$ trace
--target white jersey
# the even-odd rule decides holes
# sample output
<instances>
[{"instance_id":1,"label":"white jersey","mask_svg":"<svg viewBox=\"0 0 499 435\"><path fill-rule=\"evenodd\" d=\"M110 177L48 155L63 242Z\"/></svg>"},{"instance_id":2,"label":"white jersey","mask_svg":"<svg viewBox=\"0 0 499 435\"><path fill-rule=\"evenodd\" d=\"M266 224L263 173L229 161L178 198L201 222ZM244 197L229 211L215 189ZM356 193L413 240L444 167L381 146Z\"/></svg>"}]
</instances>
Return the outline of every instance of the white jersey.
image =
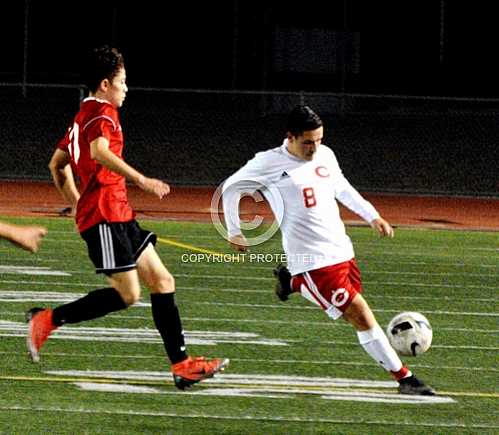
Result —
<instances>
[{"instance_id":1,"label":"white jersey","mask_svg":"<svg viewBox=\"0 0 499 435\"><path fill-rule=\"evenodd\" d=\"M242 194L260 190L265 196L278 220L282 219L280 226L283 248L286 255L287 265L292 275L347 261L354 257L354 250L341 219L336 199L369 223L380 216L375 208L354 189L343 175L333 151L325 145L319 146L311 161L299 159L288 152L286 139L282 146L259 153L225 181L223 188L223 199L224 215L229 237L240 234L239 203Z\"/></svg>"}]
</instances>

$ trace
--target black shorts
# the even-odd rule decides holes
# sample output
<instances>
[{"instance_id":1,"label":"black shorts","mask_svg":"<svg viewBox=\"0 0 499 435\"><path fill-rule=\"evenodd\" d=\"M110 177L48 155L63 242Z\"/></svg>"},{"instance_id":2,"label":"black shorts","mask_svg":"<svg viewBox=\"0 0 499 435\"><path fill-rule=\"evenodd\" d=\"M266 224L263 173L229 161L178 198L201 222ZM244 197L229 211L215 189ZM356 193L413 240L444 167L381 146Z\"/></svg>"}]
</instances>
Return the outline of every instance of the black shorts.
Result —
<instances>
[{"instance_id":1,"label":"black shorts","mask_svg":"<svg viewBox=\"0 0 499 435\"><path fill-rule=\"evenodd\" d=\"M87 244L89 256L96 268L96 273L104 273L108 275L115 273L128 271L136 268L136 261L149 243L156 244L156 235L152 232L141 229L138 223L134 220L121 223L109 223L105 222L98 224L80 234Z\"/></svg>"}]
</instances>

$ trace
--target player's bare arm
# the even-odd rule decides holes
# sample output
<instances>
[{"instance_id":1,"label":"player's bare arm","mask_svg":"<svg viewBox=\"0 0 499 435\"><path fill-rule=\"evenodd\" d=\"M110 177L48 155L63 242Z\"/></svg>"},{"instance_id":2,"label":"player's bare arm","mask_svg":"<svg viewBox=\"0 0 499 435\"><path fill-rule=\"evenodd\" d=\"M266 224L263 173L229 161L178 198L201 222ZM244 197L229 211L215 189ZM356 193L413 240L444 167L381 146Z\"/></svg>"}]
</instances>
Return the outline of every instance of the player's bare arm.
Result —
<instances>
[{"instance_id":1,"label":"player's bare arm","mask_svg":"<svg viewBox=\"0 0 499 435\"><path fill-rule=\"evenodd\" d=\"M59 149L56 149L49 164L49 168L55 185L57 189L66 201L70 203L73 209L75 208L80 196L77 188L70 165L70 157L68 153Z\"/></svg>"},{"instance_id":2,"label":"player's bare arm","mask_svg":"<svg viewBox=\"0 0 499 435\"><path fill-rule=\"evenodd\" d=\"M371 227L377 231L382 237L388 237L393 238L394 236L394 232L393 228L386 220L381 217L375 219L370 222Z\"/></svg>"},{"instance_id":3,"label":"player's bare arm","mask_svg":"<svg viewBox=\"0 0 499 435\"><path fill-rule=\"evenodd\" d=\"M248 244L247 240L243 234L237 234L237 235L230 237L229 236L229 241L230 245L235 251L240 252L244 252L248 251Z\"/></svg>"},{"instance_id":4,"label":"player's bare arm","mask_svg":"<svg viewBox=\"0 0 499 435\"><path fill-rule=\"evenodd\" d=\"M160 180L147 177L136 170L109 150L109 141L103 137L99 137L90 143L91 158L112 171L124 176L126 179L131 181L144 191L154 194L160 199L167 195L170 191L169 185Z\"/></svg>"},{"instance_id":5,"label":"player's bare arm","mask_svg":"<svg viewBox=\"0 0 499 435\"><path fill-rule=\"evenodd\" d=\"M31 225L28 226L11 224L0 222L0 237L8 240L15 245L23 249L33 253L38 251L42 239L47 233L47 229L41 226Z\"/></svg>"}]
</instances>

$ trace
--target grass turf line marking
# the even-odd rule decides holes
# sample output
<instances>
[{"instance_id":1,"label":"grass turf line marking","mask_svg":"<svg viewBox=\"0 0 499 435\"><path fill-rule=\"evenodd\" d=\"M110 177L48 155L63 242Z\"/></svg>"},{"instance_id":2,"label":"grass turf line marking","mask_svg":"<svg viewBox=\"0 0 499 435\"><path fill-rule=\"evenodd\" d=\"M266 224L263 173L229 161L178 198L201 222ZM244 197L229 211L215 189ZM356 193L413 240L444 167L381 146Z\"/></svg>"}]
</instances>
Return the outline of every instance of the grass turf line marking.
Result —
<instances>
[{"instance_id":1,"label":"grass turf line marking","mask_svg":"<svg viewBox=\"0 0 499 435\"><path fill-rule=\"evenodd\" d=\"M78 377L78 371L74 371L76 375L72 377L60 376L0 376L0 381L12 381L60 383L74 383L83 382L101 384L110 384L121 385L125 384L143 386L166 386L171 384L169 373L161 373L161 376L143 379L135 378L127 378L94 376L90 373L84 373L87 377ZM299 384L300 388L304 394L310 393L314 394L355 392L356 393L374 393L383 394L387 391L375 386L374 388L347 386L342 387L338 386L328 386ZM264 385L255 379L253 382L240 382L236 379L223 382L220 377L227 375L218 375L218 377L205 380L203 384L196 387L201 389L223 387L241 388L259 391L262 387L269 386L271 382L263 380ZM499 398L499 393L489 393L469 391L438 391L439 397L447 396L452 397L491 398ZM272 392L286 392L289 387L283 384L271 384ZM380 380L379 385L384 384Z\"/></svg>"},{"instance_id":2,"label":"grass turf line marking","mask_svg":"<svg viewBox=\"0 0 499 435\"><path fill-rule=\"evenodd\" d=\"M259 390L263 387L271 387L274 392L280 391L286 392L290 385L300 387L304 393L333 393L353 391L361 393L386 393L388 388L394 388L395 382L376 381L358 381L364 384L357 387L355 383L340 382L332 382L325 386L323 382L314 384L301 381L292 382L293 377L284 377L259 375L228 375L224 374L206 380L198 388L232 387ZM101 372L69 370L67 371L48 371L49 374L55 374L55 376L0 376L0 380L15 381L40 382L73 383L78 382L139 385L163 386L172 384L169 372L107 372L108 376L103 376ZM490 393L467 391L437 391L440 396L492 398L499 398L499 393ZM64 372L73 376L64 376ZM311 383L315 378L310 378ZM372 387L367 386L371 382ZM57 376L57 372L62 374ZM81 372L82 377L78 377ZM248 381L243 380L248 377ZM272 378L277 378L273 382Z\"/></svg>"},{"instance_id":3,"label":"grass turf line marking","mask_svg":"<svg viewBox=\"0 0 499 435\"><path fill-rule=\"evenodd\" d=\"M156 329L142 328L122 328L70 326L66 326L54 332L51 339L103 342L126 342L148 344L161 343L162 339ZM278 346L288 346L287 341L272 339L268 339L256 333L231 331L204 331L191 330L185 332L186 343L192 345L216 346L224 343L251 345ZM0 320L0 337L18 337L25 336L28 325L22 323Z\"/></svg>"},{"instance_id":4,"label":"grass turf line marking","mask_svg":"<svg viewBox=\"0 0 499 435\"><path fill-rule=\"evenodd\" d=\"M313 306L305 305L261 304L241 303L219 302L208 302L196 301L191 303L193 305L226 306L241 307L245 307L258 309L263 308L274 309L297 310L317 310L317 307ZM439 315L460 316L496 317L499 317L499 313L487 312L457 312L438 310L419 310L423 314ZM401 309L373 309L373 312L394 313L399 313ZM150 303L144 302L139 302L131 306L135 308L142 307L150 307ZM25 300L19 299L14 300L11 296L6 302L25 302L32 301L32 299ZM69 299L62 299L62 294L60 301L69 301Z\"/></svg>"},{"instance_id":5,"label":"grass turf line marking","mask_svg":"<svg viewBox=\"0 0 499 435\"><path fill-rule=\"evenodd\" d=\"M487 273L489 274L480 273L454 272L456 271L442 272L412 271L393 271L385 270L381 271L377 270L372 270L364 266L363 269L363 276L371 274L376 275L394 275L401 276L405 275L418 277L423 275L425 276L447 276L458 277L462 276L485 277L495 278L499 276L499 273ZM252 261L234 261L235 264L244 263L245 265L245 270L260 271L270 271L271 267L271 263L265 266L251 265ZM189 263L189 267L202 268L212 268L212 265L207 261L203 262L193 262ZM73 271L69 270L70 273L77 273L80 271ZM259 263L256 259L253 263ZM232 254L223 254L228 256ZM235 253L236 257L237 253Z\"/></svg>"},{"instance_id":6,"label":"grass turf line marking","mask_svg":"<svg viewBox=\"0 0 499 435\"><path fill-rule=\"evenodd\" d=\"M1 260L7 264L14 263L16 264L28 262L30 264L37 263L61 263L61 260L57 259L42 258L39 253L28 258L9 255ZM418 262L414 261L397 261L397 265L420 266L433 266L433 263L421 261ZM454 267L458 268L469 267L471 266L463 263L443 263L439 262L438 266L443 267ZM499 266L495 264L473 264L471 268L476 269L484 268L491 269L495 269L499 270ZM386 266L393 265L393 262L386 262L381 260L369 259L369 263L370 265L374 264ZM368 273L368 266L364 262L361 254L357 258L358 263L361 264L363 269ZM178 258L178 254L161 253L161 257L170 259L173 258ZM268 269L264 266L246 266L252 269ZM87 269L91 272L94 273L94 269Z\"/></svg>"},{"instance_id":7,"label":"grass turf line marking","mask_svg":"<svg viewBox=\"0 0 499 435\"><path fill-rule=\"evenodd\" d=\"M471 285L445 284L438 283L436 284L428 284L405 281L396 282L392 281L374 281L364 280L362 283L366 285L391 286L409 285L414 287L447 288L453 288L466 290L470 288L485 289L497 290L497 286ZM218 280L223 279L251 280L258 281L275 281L275 277L264 277L246 276L226 274L227 275L203 274L186 274L176 273L175 276L181 277L207 279L214 279ZM230 254L222 254L225 255L232 255Z\"/></svg>"},{"instance_id":8,"label":"grass turf line marking","mask_svg":"<svg viewBox=\"0 0 499 435\"><path fill-rule=\"evenodd\" d=\"M71 276L70 273L57 270L53 270L49 267L41 266L30 266L8 265L0 265L0 274L10 274L38 276L42 275L49 276Z\"/></svg>"},{"instance_id":9,"label":"grass turf line marking","mask_svg":"<svg viewBox=\"0 0 499 435\"><path fill-rule=\"evenodd\" d=\"M312 391L300 388L288 388L284 389L264 386L260 388L235 388L229 386L226 388L205 388L187 392L187 394L197 396L228 397L256 397L270 399L284 399L289 400L294 397L299 397L302 395L314 395L325 400L390 403L426 405L457 403L451 397L435 396L430 396L402 395L391 392L385 393L354 391ZM151 394L174 395L179 393L170 389L136 386L125 384L115 385L117 384L78 382L73 384L84 391L112 393L137 394Z\"/></svg>"},{"instance_id":10,"label":"grass turf line marking","mask_svg":"<svg viewBox=\"0 0 499 435\"><path fill-rule=\"evenodd\" d=\"M192 245L178 242L174 241L174 240L158 237L158 241L162 243L181 248L184 248L193 251L208 254L218 257L222 257L225 255L232 255L230 254L226 254L206 249L197 247Z\"/></svg>"},{"instance_id":11,"label":"grass turf line marking","mask_svg":"<svg viewBox=\"0 0 499 435\"><path fill-rule=\"evenodd\" d=\"M497 286L469 285L464 286L460 285L444 284L426 284L407 281L394 282L390 281L368 281L368 280L363 283L370 286L380 286L385 288L387 286L402 286L400 285L416 287L439 288L450 288L464 290L471 288L497 290ZM97 282L94 284L85 283L78 281L57 282L41 281L6 280L0 280L0 283L13 284L42 285L64 286L69 287L74 286L95 287L95 285L100 285L102 281ZM198 275L174 273L175 277L198 278L205 280L208 279L234 279L245 280L268 281L276 282L274 277L251 277L236 275Z\"/></svg>"},{"instance_id":12,"label":"grass turf line marking","mask_svg":"<svg viewBox=\"0 0 499 435\"><path fill-rule=\"evenodd\" d=\"M336 360L306 360L280 359L230 358L234 362L247 362L279 364L295 364L318 365L338 365L358 367L380 367L374 363L340 361ZM65 358L88 358L92 359L99 358L124 359L134 360L155 359L164 361L164 355L145 355L123 354L88 354L76 353L50 352L43 357L48 358L54 358L58 357ZM417 364L412 363L410 367L416 368L463 371L463 370L481 372L485 371L492 372L499 372L499 369L491 367L476 367L448 366ZM18 351L0 351L0 355L19 355Z\"/></svg>"},{"instance_id":13,"label":"grass turf line marking","mask_svg":"<svg viewBox=\"0 0 499 435\"><path fill-rule=\"evenodd\" d=\"M159 334L156 329L142 328L91 327L79 326L67 326L54 332L52 339L103 342L125 342L149 344L162 342ZM307 342L308 340L288 338L283 339L267 338L256 333L232 331L207 331L187 330L185 332L187 344L213 346L229 343L233 344L279 346L288 346ZM0 337L25 337L28 326L24 323L0 320ZM478 351L488 350L497 351L499 347L489 346L463 345L446 345L434 344L433 348L452 349L462 349ZM358 342L353 342L338 340L319 340L314 343L319 344L353 346L358 346Z\"/></svg>"},{"instance_id":14,"label":"grass turf line marking","mask_svg":"<svg viewBox=\"0 0 499 435\"><path fill-rule=\"evenodd\" d=\"M183 414L143 410L111 410L80 408L67 408L43 406L30 407L24 406L0 406L0 411L10 412L14 411L25 412L49 412L58 413L91 414L154 417L192 419L229 420L240 420L270 422L314 423L355 425L368 426L370 425L412 427L441 428L487 429L498 429L499 425L475 424L467 424L451 422L433 423L428 423L417 421L409 422L377 420L341 419L313 418L287 417L266 417L254 415L246 415L222 416L218 415L197 413Z\"/></svg>"},{"instance_id":15,"label":"grass turf line marking","mask_svg":"<svg viewBox=\"0 0 499 435\"><path fill-rule=\"evenodd\" d=\"M13 290L6 289L0 291L0 300L6 302L10 301L23 300L27 298L35 302L48 300L44 298L50 297L57 301L58 297L65 301L69 298L77 298L85 296L86 293L64 292L49 291ZM178 286L176 290L181 291L221 292L224 293L240 293L244 294L251 293L266 295L271 294L272 290L264 289L236 288L220 288L196 286ZM422 300L435 301L435 296L394 296L390 295L390 299L403 300ZM467 302L471 299L469 297L439 297L438 299L443 301L460 302ZM473 303L485 303L487 304L499 302L497 298L473 298ZM371 299L385 299L388 297L384 294L371 293L367 296ZM34 283L31 281L17 281L18 284L23 283ZM63 284L59 283L59 285L64 285L69 287L73 284ZM93 286L98 286L101 284L97 283ZM53 284L45 282L47 284Z\"/></svg>"},{"instance_id":16,"label":"grass turf line marking","mask_svg":"<svg viewBox=\"0 0 499 435\"><path fill-rule=\"evenodd\" d=\"M329 328L338 328L351 330L351 325L344 323L337 323L331 322L328 318L322 321L300 320L285 320L265 319L264 324L272 324L320 326L326 326ZM210 318L206 317L187 317L183 317L184 321L218 323L251 323L262 324L262 319L223 318L219 317ZM467 328L445 327L438 327L438 331L447 331L472 333L495 334L499 334L499 329L485 329ZM152 316L148 315L144 316L140 315L135 315L132 313L124 315L110 313L107 318L135 320L150 320ZM24 314L17 311L0 311L0 316L5 315L5 316L20 317L24 318ZM0 301L15 302L19 301L16 299L10 299L6 300L1 298L1 291L0 294ZM35 302L46 301L46 299L29 299ZM76 298L68 298L69 302ZM63 302L63 299L57 300L53 300ZM79 297L84 296L82 293Z\"/></svg>"},{"instance_id":17,"label":"grass turf line marking","mask_svg":"<svg viewBox=\"0 0 499 435\"><path fill-rule=\"evenodd\" d=\"M196 301L191 303L193 305L199 305L220 306L243 307L259 309L263 308L274 309L297 310L317 310L317 306L305 305L301 305L267 304L237 303L223 302L208 302ZM423 314L456 316L467 316L490 317L499 317L499 313L489 312L458 312L438 310L419 310ZM401 309L373 309L373 312L394 313L399 313ZM150 307L150 303L146 302L139 302L131 306L136 308L141 307ZM13 300L13 296L8 298L10 299L5 302L27 302L33 299L25 300L19 299ZM69 299L63 299L61 294L61 301L69 301Z\"/></svg>"}]
</instances>

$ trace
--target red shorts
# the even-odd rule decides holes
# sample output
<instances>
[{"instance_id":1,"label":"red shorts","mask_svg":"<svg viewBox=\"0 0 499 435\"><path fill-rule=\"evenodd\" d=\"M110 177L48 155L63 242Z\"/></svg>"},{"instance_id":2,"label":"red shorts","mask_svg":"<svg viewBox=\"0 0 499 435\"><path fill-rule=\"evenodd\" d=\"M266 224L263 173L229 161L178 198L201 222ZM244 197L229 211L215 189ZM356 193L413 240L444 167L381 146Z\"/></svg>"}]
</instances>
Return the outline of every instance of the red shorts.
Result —
<instances>
[{"instance_id":1,"label":"red shorts","mask_svg":"<svg viewBox=\"0 0 499 435\"><path fill-rule=\"evenodd\" d=\"M293 291L300 292L307 299L320 306L328 315L334 319L338 319L348 307L355 296L363 291L361 283L360 272L354 258L350 260L334 265L302 273L293 277L291 283Z\"/></svg>"}]
</instances>

